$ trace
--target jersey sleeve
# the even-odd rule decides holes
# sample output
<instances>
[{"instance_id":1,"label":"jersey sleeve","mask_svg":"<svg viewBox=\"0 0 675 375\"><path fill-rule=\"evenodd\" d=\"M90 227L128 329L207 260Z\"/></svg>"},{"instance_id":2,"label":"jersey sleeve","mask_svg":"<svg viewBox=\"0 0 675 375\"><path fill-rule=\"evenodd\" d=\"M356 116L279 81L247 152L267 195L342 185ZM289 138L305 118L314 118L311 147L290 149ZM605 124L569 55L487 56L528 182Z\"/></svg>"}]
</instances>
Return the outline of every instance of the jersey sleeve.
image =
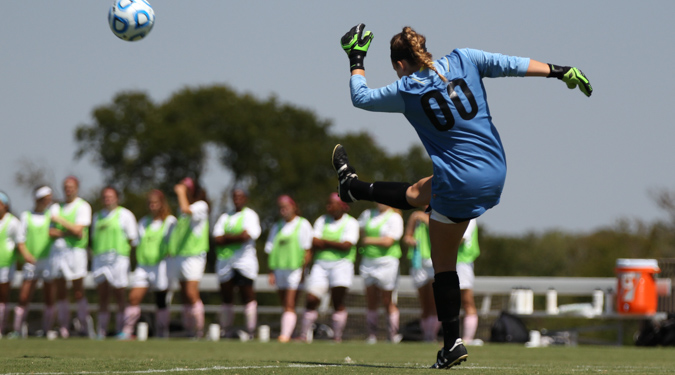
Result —
<instances>
[{"instance_id":1,"label":"jersey sleeve","mask_svg":"<svg viewBox=\"0 0 675 375\"><path fill-rule=\"evenodd\" d=\"M458 50L465 55L478 67L481 77L485 77L492 78L512 76L523 77L528 70L530 59L528 58L505 55L497 53L491 53L479 50L466 48Z\"/></svg>"},{"instance_id":2,"label":"jersey sleeve","mask_svg":"<svg viewBox=\"0 0 675 375\"><path fill-rule=\"evenodd\" d=\"M300 244L302 248L306 250L311 249L314 235L312 226L310 222L306 219L302 219L299 236Z\"/></svg>"},{"instance_id":3,"label":"jersey sleeve","mask_svg":"<svg viewBox=\"0 0 675 375\"><path fill-rule=\"evenodd\" d=\"M22 224L20 220L16 217L12 217L8 225L8 234L14 241L17 244L26 243L26 238L25 233L22 228Z\"/></svg>"},{"instance_id":4,"label":"jersey sleeve","mask_svg":"<svg viewBox=\"0 0 675 375\"><path fill-rule=\"evenodd\" d=\"M370 89L367 85L365 76L359 75L352 75L350 81L350 87L352 103L355 107L369 111L397 113L403 113L405 109L405 104L402 96L400 95L398 87L398 81L384 87L376 89Z\"/></svg>"},{"instance_id":5,"label":"jersey sleeve","mask_svg":"<svg viewBox=\"0 0 675 375\"><path fill-rule=\"evenodd\" d=\"M84 201L79 207L76 214L75 225L88 226L92 224L92 210L91 206L88 202Z\"/></svg>"},{"instance_id":6,"label":"jersey sleeve","mask_svg":"<svg viewBox=\"0 0 675 375\"><path fill-rule=\"evenodd\" d=\"M139 235L138 232L138 228L137 221L133 213L129 209L124 208L121 213L121 224L127 238L129 240L133 243L132 244L136 243Z\"/></svg>"},{"instance_id":7,"label":"jersey sleeve","mask_svg":"<svg viewBox=\"0 0 675 375\"><path fill-rule=\"evenodd\" d=\"M229 216L226 212L218 218L214 226L212 231L212 235L215 237L223 236L225 233L225 225L226 221Z\"/></svg>"},{"instance_id":8,"label":"jersey sleeve","mask_svg":"<svg viewBox=\"0 0 675 375\"><path fill-rule=\"evenodd\" d=\"M348 242L354 245L358 243L359 237L360 227L358 221L351 216L347 218L348 222L346 224L342 240L344 242Z\"/></svg>"},{"instance_id":9,"label":"jersey sleeve","mask_svg":"<svg viewBox=\"0 0 675 375\"><path fill-rule=\"evenodd\" d=\"M477 223L476 219L472 219L469 223L465 232L462 239L467 245L471 242L473 234L477 227Z\"/></svg>"},{"instance_id":10,"label":"jersey sleeve","mask_svg":"<svg viewBox=\"0 0 675 375\"><path fill-rule=\"evenodd\" d=\"M205 201L201 200L191 204L190 207L192 221L197 222L201 222L208 219L208 205Z\"/></svg>"},{"instance_id":11,"label":"jersey sleeve","mask_svg":"<svg viewBox=\"0 0 675 375\"><path fill-rule=\"evenodd\" d=\"M399 240L403 235L404 225L402 217L398 213L394 213L396 214L391 215L387 221L382 227L381 236L391 238L395 240Z\"/></svg>"},{"instance_id":12,"label":"jersey sleeve","mask_svg":"<svg viewBox=\"0 0 675 375\"><path fill-rule=\"evenodd\" d=\"M265 253L270 254L272 251L274 243L274 240L276 236L278 229L279 226L275 223L270 230L265 245L264 249Z\"/></svg>"},{"instance_id":13,"label":"jersey sleeve","mask_svg":"<svg viewBox=\"0 0 675 375\"><path fill-rule=\"evenodd\" d=\"M313 228L313 236L316 238L322 239L325 222L325 217L323 214L322 216L318 217L315 222Z\"/></svg>"},{"instance_id":14,"label":"jersey sleeve","mask_svg":"<svg viewBox=\"0 0 675 375\"><path fill-rule=\"evenodd\" d=\"M244 228L249 236L250 236L252 240L256 240L261 236L262 231L258 214L254 211L250 209L247 209L244 214L245 214L244 221Z\"/></svg>"}]
</instances>

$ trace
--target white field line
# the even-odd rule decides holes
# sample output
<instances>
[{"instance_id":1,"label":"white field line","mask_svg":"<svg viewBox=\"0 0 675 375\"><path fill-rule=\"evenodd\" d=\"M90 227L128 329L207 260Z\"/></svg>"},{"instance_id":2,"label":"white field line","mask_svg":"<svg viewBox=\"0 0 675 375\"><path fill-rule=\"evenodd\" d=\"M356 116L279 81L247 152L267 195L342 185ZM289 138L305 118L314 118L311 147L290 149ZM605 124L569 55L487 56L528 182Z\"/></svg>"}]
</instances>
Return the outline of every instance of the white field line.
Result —
<instances>
[{"instance_id":1,"label":"white field line","mask_svg":"<svg viewBox=\"0 0 675 375\"><path fill-rule=\"evenodd\" d=\"M62 372L37 372L15 373L2 373L1 375L24 375L28 374L35 375L69 375L73 374L84 375L115 374L155 374L181 372L204 371L221 371L236 370L259 369L271 369L294 368L316 368L337 367L340 365L314 365L292 364L287 366L217 366L202 368L186 368L158 369L127 371L84 371Z\"/></svg>"}]
</instances>

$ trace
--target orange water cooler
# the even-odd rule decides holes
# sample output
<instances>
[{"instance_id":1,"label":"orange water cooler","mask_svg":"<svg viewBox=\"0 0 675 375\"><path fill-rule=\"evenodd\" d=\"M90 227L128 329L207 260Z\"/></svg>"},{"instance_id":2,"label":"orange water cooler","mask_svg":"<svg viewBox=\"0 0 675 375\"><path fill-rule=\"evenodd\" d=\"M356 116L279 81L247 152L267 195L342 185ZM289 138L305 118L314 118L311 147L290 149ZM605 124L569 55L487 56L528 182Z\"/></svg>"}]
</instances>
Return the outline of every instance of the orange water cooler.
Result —
<instances>
[{"instance_id":1,"label":"orange water cooler","mask_svg":"<svg viewBox=\"0 0 675 375\"><path fill-rule=\"evenodd\" d=\"M656 313L657 307L657 292L655 274L660 272L657 260L653 259L617 259L615 272L617 276L617 301L616 308L618 313L623 314L652 314Z\"/></svg>"}]
</instances>

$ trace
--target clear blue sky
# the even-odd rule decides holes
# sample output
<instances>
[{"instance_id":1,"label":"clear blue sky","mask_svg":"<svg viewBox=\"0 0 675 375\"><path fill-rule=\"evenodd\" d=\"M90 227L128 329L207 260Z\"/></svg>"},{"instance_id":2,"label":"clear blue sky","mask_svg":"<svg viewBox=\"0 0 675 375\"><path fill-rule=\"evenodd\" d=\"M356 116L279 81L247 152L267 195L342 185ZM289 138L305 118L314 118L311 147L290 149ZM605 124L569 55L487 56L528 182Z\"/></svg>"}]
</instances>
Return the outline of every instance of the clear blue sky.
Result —
<instances>
[{"instance_id":1,"label":"clear blue sky","mask_svg":"<svg viewBox=\"0 0 675 375\"><path fill-rule=\"evenodd\" d=\"M158 103L185 86L225 84L263 99L273 95L281 101L314 111L319 117L333 121L334 132L368 130L386 150L396 154L419 142L413 129L401 115L368 113L351 107L348 90L348 62L339 45L339 37L355 24L363 21L376 37L365 63L370 87L384 86L396 78L388 59L388 40L406 24L427 36L429 50L438 58L454 48L468 47L579 67L589 76L595 90L590 99L552 79L518 78L485 79L492 116L505 144L509 167L502 203L482 217L483 224L495 232L516 234L557 228L570 231L587 231L614 224L618 218L635 218L650 222L667 217L648 196L651 189L675 188L673 104L675 46L674 1L586 1L546 2L462 1L228 1L222 0L152 1L157 18L155 28L145 40L131 44L115 38L107 26L108 1L75 0L67 1L3 1L2 41L0 45L0 110L1 116L0 187L13 198L15 213L31 207L30 193L20 190L13 181L21 159L51 167L56 185L68 174L79 175L85 192L102 186L101 174L90 160L74 162L74 128L90 121L92 108L108 103L122 90L144 90ZM228 175L212 162L204 182L211 191L221 191Z\"/></svg>"}]
</instances>

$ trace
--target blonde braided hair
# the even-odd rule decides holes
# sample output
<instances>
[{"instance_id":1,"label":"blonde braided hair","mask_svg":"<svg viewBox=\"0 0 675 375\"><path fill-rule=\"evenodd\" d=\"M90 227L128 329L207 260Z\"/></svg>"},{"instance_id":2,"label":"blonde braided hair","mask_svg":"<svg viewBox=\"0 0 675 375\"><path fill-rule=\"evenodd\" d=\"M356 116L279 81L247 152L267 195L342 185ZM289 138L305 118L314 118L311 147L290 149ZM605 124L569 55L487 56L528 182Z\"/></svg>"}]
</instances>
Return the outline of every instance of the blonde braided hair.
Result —
<instances>
[{"instance_id":1,"label":"blonde braided hair","mask_svg":"<svg viewBox=\"0 0 675 375\"><path fill-rule=\"evenodd\" d=\"M431 53L426 50L426 39L423 34L419 34L409 26L405 26L401 33L394 35L391 40L390 44L391 56L392 62L403 60L407 60L409 63L422 66L434 71L444 82L448 82L447 78L440 74L434 66Z\"/></svg>"}]
</instances>

